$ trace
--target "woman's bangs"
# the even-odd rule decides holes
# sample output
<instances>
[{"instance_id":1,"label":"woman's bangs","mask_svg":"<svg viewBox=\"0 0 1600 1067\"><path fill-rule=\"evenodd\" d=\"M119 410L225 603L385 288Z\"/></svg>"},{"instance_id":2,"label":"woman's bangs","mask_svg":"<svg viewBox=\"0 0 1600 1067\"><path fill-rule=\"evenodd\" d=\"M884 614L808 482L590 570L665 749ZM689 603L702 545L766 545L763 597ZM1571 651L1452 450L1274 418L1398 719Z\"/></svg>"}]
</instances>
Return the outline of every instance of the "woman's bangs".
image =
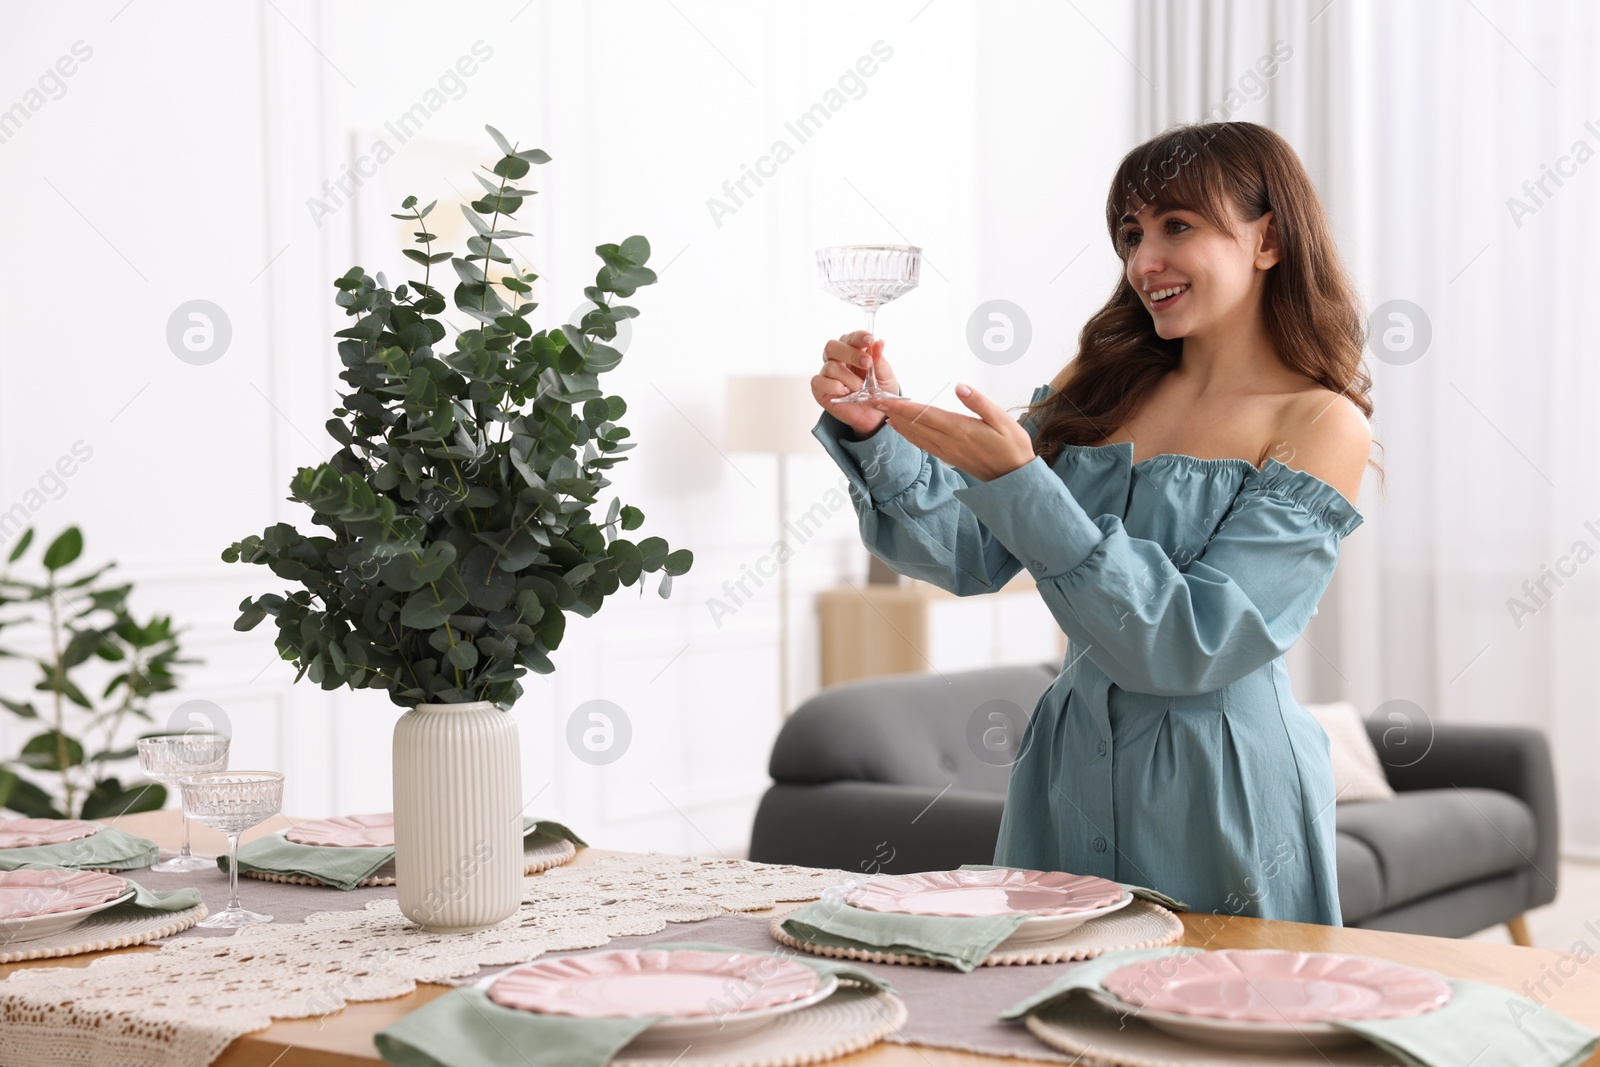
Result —
<instances>
[{"instance_id":1,"label":"woman's bangs","mask_svg":"<svg viewBox=\"0 0 1600 1067\"><path fill-rule=\"evenodd\" d=\"M1204 145L1196 145L1196 139L1180 131L1157 142L1144 145L1124 159L1114 179L1108 221L1114 242L1119 242L1123 215L1136 216L1146 205L1157 211L1178 210L1192 211L1227 233L1232 233L1228 223L1220 161L1212 154L1204 152Z\"/></svg>"}]
</instances>

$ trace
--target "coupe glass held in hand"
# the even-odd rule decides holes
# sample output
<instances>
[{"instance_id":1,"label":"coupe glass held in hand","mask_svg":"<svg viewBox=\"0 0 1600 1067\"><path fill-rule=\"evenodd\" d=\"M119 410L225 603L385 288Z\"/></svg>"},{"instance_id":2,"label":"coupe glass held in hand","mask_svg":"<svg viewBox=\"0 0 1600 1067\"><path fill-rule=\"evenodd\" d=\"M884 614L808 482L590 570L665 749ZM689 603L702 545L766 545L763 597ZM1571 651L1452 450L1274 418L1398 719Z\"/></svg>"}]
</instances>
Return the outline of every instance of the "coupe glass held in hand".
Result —
<instances>
[{"instance_id":1,"label":"coupe glass held in hand","mask_svg":"<svg viewBox=\"0 0 1600 1067\"><path fill-rule=\"evenodd\" d=\"M198 926L212 928L232 928L273 921L271 916L245 910L240 905L238 893L238 847L240 833L281 812L283 776L280 772L239 771L198 774L182 778L179 783L186 815L226 834L229 844L230 903L226 909L201 921Z\"/></svg>"},{"instance_id":2,"label":"coupe glass held in hand","mask_svg":"<svg viewBox=\"0 0 1600 1067\"><path fill-rule=\"evenodd\" d=\"M185 733L185 734L142 738L137 741L137 749L141 768L146 775L170 787L186 775L226 770L229 748L229 736L212 733ZM178 856L152 865L151 870L159 872L189 872L212 868L212 860L191 853L188 819L186 814L183 820L183 843Z\"/></svg>"},{"instance_id":3,"label":"coupe glass held in hand","mask_svg":"<svg viewBox=\"0 0 1600 1067\"><path fill-rule=\"evenodd\" d=\"M867 333L873 333L876 309L910 291L919 284L921 251L917 246L869 245L846 245L819 249L816 255L823 288L831 294L867 310ZM863 402L894 395L878 386L873 365L868 365L861 390L833 398L832 403Z\"/></svg>"}]
</instances>

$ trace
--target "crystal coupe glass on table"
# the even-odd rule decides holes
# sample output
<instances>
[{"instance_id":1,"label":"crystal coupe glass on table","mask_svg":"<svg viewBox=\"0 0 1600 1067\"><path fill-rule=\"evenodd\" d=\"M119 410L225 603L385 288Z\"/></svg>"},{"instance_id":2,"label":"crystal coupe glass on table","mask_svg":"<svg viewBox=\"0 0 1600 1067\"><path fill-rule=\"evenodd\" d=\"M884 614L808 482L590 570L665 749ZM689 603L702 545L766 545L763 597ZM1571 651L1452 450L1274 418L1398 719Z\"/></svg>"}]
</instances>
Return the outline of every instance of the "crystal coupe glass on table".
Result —
<instances>
[{"instance_id":1,"label":"crystal coupe glass on table","mask_svg":"<svg viewBox=\"0 0 1600 1067\"><path fill-rule=\"evenodd\" d=\"M878 307L905 294L919 284L921 249L913 246L875 245L847 245L819 249L816 254L823 289L842 299L867 310L867 333L874 331L875 312ZM874 366L868 365L861 390L833 398L832 403L871 401L880 397L897 395L880 388L876 379Z\"/></svg>"},{"instance_id":2,"label":"crystal coupe glass on table","mask_svg":"<svg viewBox=\"0 0 1600 1067\"><path fill-rule=\"evenodd\" d=\"M238 771L192 775L182 778L179 783L186 815L226 834L229 846L230 903L226 909L201 921L198 925L207 928L232 928L273 921L272 917L242 909L238 894L238 847L240 833L280 813L284 775L280 772Z\"/></svg>"},{"instance_id":3,"label":"crystal coupe glass on table","mask_svg":"<svg viewBox=\"0 0 1600 1067\"><path fill-rule=\"evenodd\" d=\"M226 769L229 750L229 736L211 733L185 733L185 734L142 738L137 741L137 751L141 768L147 776L171 787L183 777L192 774L218 771ZM212 859L193 855L190 846L188 817L185 813L183 820L183 845L177 857L156 863L151 869L158 872L185 872L209 869L215 865Z\"/></svg>"}]
</instances>

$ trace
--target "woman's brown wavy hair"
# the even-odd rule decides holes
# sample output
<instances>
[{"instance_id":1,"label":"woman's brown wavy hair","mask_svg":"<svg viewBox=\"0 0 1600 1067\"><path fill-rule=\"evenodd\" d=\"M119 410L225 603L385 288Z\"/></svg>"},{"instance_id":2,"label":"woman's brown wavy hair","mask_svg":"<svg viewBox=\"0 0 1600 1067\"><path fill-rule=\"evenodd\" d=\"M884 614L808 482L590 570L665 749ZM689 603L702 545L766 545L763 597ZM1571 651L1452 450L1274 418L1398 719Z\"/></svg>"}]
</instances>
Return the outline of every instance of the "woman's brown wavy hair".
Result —
<instances>
[{"instance_id":1,"label":"woman's brown wavy hair","mask_svg":"<svg viewBox=\"0 0 1600 1067\"><path fill-rule=\"evenodd\" d=\"M1146 206L1191 210L1232 236L1224 199L1248 222L1272 210L1282 254L1265 279L1262 314L1268 334L1284 365L1351 399L1371 419L1371 379L1361 366L1366 318L1359 297L1342 264L1317 192L1293 148L1276 132L1255 123L1234 121L1177 125L1131 150L1118 166L1106 203L1106 222L1113 246L1124 265L1111 298L1085 324L1062 387L1022 412L1022 420L1039 419L1034 451L1053 466L1063 444L1096 445L1135 414L1158 381L1181 362L1182 338L1162 339L1126 273L1126 261L1135 246L1121 241L1122 217Z\"/></svg>"}]
</instances>

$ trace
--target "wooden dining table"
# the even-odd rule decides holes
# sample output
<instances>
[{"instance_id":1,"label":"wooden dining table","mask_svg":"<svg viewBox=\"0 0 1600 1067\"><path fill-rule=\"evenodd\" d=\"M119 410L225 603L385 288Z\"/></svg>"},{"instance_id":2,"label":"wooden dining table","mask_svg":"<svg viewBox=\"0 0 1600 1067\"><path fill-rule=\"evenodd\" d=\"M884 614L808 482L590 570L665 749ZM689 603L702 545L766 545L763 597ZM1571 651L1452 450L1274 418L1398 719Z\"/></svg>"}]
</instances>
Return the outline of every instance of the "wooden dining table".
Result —
<instances>
[{"instance_id":1,"label":"wooden dining table","mask_svg":"<svg viewBox=\"0 0 1600 1067\"><path fill-rule=\"evenodd\" d=\"M1266 920L1187 911L1179 915L1186 930L1180 945L1197 948L1276 949L1357 954L1430 969L1446 976L1493 984L1528 998L1592 1029L1600 1030L1600 957L1587 948L1582 965L1575 954L1504 944ZM235 1039L215 1062L218 1067L345 1067L382 1062L373 1044L374 1033L453 988L445 985L419 984L413 993L389 1000L351 1003L339 1011L314 1019L281 1020ZM843 1067L956 1067L960 1065L1018 1065L1016 1060L926 1046L883 1043L835 1061ZM122 817L115 822L118 827L175 850L181 839L180 814L172 809ZM0 966L0 982L15 970L31 967L83 966L108 952L100 952ZM225 839L218 832L192 825L194 850L208 854L226 851ZM581 847L568 865L588 865L606 856L628 853ZM244 834L246 841L302 820L279 817ZM778 916L802 905L796 901L747 915ZM135 946L114 953L157 951L153 946ZM1586 1067L1600 1067L1599 1052L1586 1062Z\"/></svg>"}]
</instances>

